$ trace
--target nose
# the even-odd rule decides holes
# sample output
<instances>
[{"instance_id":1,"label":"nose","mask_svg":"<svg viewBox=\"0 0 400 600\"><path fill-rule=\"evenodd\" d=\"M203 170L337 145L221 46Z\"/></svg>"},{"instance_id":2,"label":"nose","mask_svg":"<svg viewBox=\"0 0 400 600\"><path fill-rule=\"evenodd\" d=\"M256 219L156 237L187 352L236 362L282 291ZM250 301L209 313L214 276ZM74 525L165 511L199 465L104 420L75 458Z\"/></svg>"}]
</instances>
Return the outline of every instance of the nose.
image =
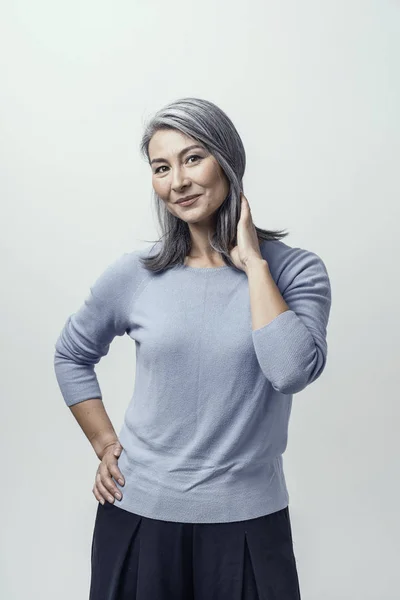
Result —
<instances>
[{"instance_id":1,"label":"nose","mask_svg":"<svg viewBox=\"0 0 400 600\"><path fill-rule=\"evenodd\" d=\"M172 188L174 192L179 193L183 188L187 188L190 183L190 180L181 168L177 167L172 172Z\"/></svg>"}]
</instances>

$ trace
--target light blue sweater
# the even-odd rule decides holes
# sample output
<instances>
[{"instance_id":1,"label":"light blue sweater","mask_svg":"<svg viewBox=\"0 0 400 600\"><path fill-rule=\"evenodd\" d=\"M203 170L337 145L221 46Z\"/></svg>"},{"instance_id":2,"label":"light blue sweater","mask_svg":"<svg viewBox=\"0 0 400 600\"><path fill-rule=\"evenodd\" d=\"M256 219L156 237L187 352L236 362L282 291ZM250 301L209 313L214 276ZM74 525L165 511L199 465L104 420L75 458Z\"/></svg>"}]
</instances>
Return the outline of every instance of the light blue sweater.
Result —
<instances>
[{"instance_id":1,"label":"light blue sweater","mask_svg":"<svg viewBox=\"0 0 400 600\"><path fill-rule=\"evenodd\" d=\"M117 462L126 482L123 487L116 483L123 496L121 501L115 499L114 504L134 513L155 519L193 523L230 522L256 518L285 508L290 503L283 468L283 454L287 445L288 425L292 404L292 395L304 389L321 375L327 360L327 328L331 303L331 287L325 264L315 253L277 241L263 241L260 250L290 310L279 315L266 326L253 330L247 274L229 266L210 268L178 266L159 274L150 273L139 263L139 256L151 252L153 246L125 253L111 263L96 280L82 306L68 318L55 345L54 367L61 393L68 406L102 395L95 371L95 364L108 353L113 337L127 334L136 343L136 369L133 393L118 437L124 449Z\"/></svg>"}]
</instances>

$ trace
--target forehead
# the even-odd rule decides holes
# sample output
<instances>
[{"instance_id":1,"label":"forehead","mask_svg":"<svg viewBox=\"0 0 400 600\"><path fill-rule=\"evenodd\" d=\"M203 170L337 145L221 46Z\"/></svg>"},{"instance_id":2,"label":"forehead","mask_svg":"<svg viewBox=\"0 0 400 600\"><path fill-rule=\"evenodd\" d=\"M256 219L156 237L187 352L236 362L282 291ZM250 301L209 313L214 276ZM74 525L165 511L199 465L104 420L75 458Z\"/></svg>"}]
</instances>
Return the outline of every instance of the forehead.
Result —
<instances>
[{"instance_id":1,"label":"forehead","mask_svg":"<svg viewBox=\"0 0 400 600\"><path fill-rule=\"evenodd\" d=\"M177 130L158 130L152 137L149 143L149 147L148 147L150 158L150 160L159 156L163 157L172 156L178 153L186 147L195 144L202 146L198 141Z\"/></svg>"}]
</instances>

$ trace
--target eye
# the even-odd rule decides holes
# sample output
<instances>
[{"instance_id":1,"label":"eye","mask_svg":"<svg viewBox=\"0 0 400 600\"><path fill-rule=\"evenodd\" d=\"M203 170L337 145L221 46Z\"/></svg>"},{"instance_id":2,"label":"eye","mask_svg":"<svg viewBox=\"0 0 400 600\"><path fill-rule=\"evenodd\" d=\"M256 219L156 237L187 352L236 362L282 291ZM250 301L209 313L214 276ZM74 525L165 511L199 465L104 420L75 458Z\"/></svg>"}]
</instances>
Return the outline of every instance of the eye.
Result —
<instances>
[{"instance_id":1,"label":"eye","mask_svg":"<svg viewBox=\"0 0 400 600\"><path fill-rule=\"evenodd\" d=\"M201 161L202 157L198 155L190 155L187 159L187 163L191 158L200 159ZM159 170L163 168L168 168L164 165L163 165L159 167L153 172L156 174L160 172L162 173L164 173Z\"/></svg>"},{"instance_id":2,"label":"eye","mask_svg":"<svg viewBox=\"0 0 400 600\"><path fill-rule=\"evenodd\" d=\"M189 156L187 160L189 160L191 158L196 158L200 159L203 158L198 155L192 155L190 156Z\"/></svg>"}]
</instances>

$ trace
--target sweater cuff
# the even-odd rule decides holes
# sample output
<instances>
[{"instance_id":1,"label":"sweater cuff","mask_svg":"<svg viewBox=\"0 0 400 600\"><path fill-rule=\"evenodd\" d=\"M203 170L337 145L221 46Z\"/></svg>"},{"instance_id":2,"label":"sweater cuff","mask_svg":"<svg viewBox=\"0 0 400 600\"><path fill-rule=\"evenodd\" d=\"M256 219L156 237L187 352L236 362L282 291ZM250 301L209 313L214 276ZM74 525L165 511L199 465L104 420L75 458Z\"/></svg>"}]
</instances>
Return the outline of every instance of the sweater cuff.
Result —
<instances>
[{"instance_id":1,"label":"sweater cuff","mask_svg":"<svg viewBox=\"0 0 400 600\"><path fill-rule=\"evenodd\" d=\"M67 406L71 406L88 399L98 398L102 399L102 394L98 380L94 369L94 365L81 365L60 359L56 353L54 363L56 370L56 376L62 395Z\"/></svg>"},{"instance_id":2,"label":"sweater cuff","mask_svg":"<svg viewBox=\"0 0 400 600\"><path fill-rule=\"evenodd\" d=\"M278 315L267 325L252 331L252 336L257 359L264 374L275 390L285 393L294 393L304 388L310 375L307 371L307 365L312 366L315 353L315 344L312 336L305 325L293 310L286 310Z\"/></svg>"}]
</instances>

